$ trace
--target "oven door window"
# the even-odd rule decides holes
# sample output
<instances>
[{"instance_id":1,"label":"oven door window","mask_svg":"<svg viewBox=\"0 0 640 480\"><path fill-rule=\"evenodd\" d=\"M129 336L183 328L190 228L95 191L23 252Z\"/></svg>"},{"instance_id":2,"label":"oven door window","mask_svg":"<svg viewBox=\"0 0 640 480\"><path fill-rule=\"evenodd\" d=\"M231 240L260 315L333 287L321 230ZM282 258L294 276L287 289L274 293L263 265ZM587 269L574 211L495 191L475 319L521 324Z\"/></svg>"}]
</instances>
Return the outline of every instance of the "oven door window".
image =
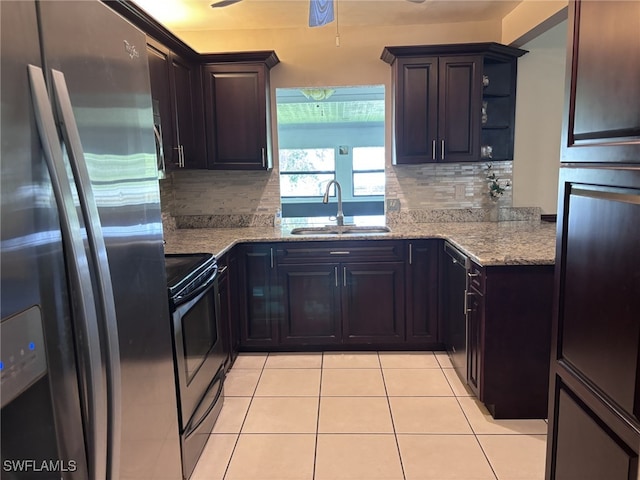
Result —
<instances>
[{"instance_id":1,"label":"oven door window","mask_svg":"<svg viewBox=\"0 0 640 480\"><path fill-rule=\"evenodd\" d=\"M214 289L212 288L186 312L182 316L181 321L187 383L188 385L196 373L217 341L218 337L215 316L215 302Z\"/></svg>"}]
</instances>

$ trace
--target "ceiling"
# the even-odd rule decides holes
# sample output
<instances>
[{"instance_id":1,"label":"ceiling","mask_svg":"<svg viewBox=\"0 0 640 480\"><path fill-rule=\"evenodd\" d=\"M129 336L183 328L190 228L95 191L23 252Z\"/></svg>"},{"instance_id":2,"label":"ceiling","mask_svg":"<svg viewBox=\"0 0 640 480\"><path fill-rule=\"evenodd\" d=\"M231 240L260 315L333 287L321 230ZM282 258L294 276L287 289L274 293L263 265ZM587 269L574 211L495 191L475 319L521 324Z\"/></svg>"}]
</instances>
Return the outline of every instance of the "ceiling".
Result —
<instances>
[{"instance_id":1,"label":"ceiling","mask_svg":"<svg viewBox=\"0 0 640 480\"><path fill-rule=\"evenodd\" d=\"M137 4L172 32L194 31L277 29L308 27L309 0L243 0L236 4L221 8L210 8L211 0L134 0ZM502 18L519 4L522 0L426 0L422 3L414 3L408 0L335 0L335 13L340 26L395 26L489 20Z\"/></svg>"},{"instance_id":2,"label":"ceiling","mask_svg":"<svg viewBox=\"0 0 640 480\"><path fill-rule=\"evenodd\" d=\"M384 85L378 86L342 87L335 87L328 89L308 89L280 88L276 89L277 112L278 126L291 125L329 124L334 123L340 124L383 123L385 118ZM313 98L313 92L327 92L321 97Z\"/></svg>"}]
</instances>

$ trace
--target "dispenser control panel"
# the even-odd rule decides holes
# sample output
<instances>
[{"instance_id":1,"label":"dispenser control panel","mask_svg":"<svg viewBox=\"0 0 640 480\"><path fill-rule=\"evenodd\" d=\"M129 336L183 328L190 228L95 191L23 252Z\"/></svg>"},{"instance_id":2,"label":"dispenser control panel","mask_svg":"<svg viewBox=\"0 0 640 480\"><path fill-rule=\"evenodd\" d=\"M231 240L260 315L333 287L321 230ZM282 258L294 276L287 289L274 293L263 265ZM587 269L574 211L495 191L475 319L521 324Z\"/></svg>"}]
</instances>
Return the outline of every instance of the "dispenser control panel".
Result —
<instances>
[{"instance_id":1,"label":"dispenser control panel","mask_svg":"<svg viewBox=\"0 0 640 480\"><path fill-rule=\"evenodd\" d=\"M0 336L1 346L0 350L1 406L4 407L26 390L44 375L47 371L47 367L41 309L36 305L20 313L2 320L0 324Z\"/></svg>"}]
</instances>

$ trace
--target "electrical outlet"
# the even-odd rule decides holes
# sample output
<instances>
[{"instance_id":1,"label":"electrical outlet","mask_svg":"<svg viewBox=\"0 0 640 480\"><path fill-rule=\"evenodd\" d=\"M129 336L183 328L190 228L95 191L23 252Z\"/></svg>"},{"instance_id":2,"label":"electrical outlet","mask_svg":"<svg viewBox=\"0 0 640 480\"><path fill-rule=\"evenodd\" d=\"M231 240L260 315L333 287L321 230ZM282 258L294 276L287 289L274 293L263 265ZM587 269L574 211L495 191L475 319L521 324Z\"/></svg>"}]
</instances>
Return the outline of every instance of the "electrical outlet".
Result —
<instances>
[{"instance_id":1,"label":"electrical outlet","mask_svg":"<svg viewBox=\"0 0 640 480\"><path fill-rule=\"evenodd\" d=\"M458 184L460 185L455 185L455 189L454 198L457 200L463 200L465 197L465 193L466 189L465 185Z\"/></svg>"},{"instance_id":2,"label":"electrical outlet","mask_svg":"<svg viewBox=\"0 0 640 480\"><path fill-rule=\"evenodd\" d=\"M387 199L387 212L396 212L400 210L400 200L398 199Z\"/></svg>"}]
</instances>

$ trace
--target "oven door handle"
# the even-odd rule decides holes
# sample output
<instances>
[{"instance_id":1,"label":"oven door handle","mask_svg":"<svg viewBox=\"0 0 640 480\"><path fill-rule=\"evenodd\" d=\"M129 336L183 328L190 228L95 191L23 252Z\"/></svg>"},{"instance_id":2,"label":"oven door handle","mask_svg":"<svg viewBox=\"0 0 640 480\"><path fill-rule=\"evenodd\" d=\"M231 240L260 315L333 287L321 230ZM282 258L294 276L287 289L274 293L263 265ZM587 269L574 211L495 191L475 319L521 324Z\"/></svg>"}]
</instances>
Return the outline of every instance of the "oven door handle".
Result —
<instances>
[{"instance_id":1,"label":"oven door handle","mask_svg":"<svg viewBox=\"0 0 640 480\"><path fill-rule=\"evenodd\" d=\"M174 304L177 306L181 305L195 298L205 291L211 287L215 280L218 275L218 267L214 266L213 272L207 280L201 285L194 290L184 295L176 295L173 299Z\"/></svg>"},{"instance_id":2,"label":"oven door handle","mask_svg":"<svg viewBox=\"0 0 640 480\"><path fill-rule=\"evenodd\" d=\"M185 427L184 435L187 437L191 435L202 423L206 419L217 403L223 391L224 375L224 370L222 367L214 378L203 396L203 400L213 388L218 383L218 390L216 393L215 397L208 406L204 413L196 420L195 418L199 408L196 408L194 414Z\"/></svg>"}]
</instances>

